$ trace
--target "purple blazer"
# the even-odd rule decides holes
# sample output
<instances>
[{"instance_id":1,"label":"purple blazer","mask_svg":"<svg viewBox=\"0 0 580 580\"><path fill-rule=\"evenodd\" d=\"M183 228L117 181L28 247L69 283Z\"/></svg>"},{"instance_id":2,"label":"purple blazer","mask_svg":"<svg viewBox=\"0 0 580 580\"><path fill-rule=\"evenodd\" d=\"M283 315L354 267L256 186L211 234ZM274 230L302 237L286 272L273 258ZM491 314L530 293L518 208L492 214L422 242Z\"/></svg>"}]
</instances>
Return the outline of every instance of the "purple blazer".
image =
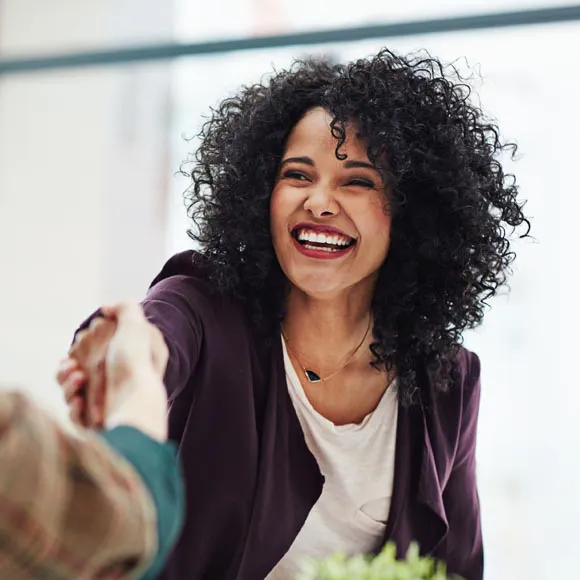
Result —
<instances>
[{"instance_id":1,"label":"purple blazer","mask_svg":"<svg viewBox=\"0 0 580 580\"><path fill-rule=\"evenodd\" d=\"M186 477L187 515L183 534L161 578L168 580L199 579L263 580L289 548L321 492L324 479L306 444L287 389L280 336L268 341L259 340L238 303L211 293L200 255L188 251L171 258L154 281L143 304L147 316L164 334L170 353L166 381L170 403L169 424L170 438L177 442ZM425 396L422 403L409 408L399 405L393 497L384 540L395 542L402 556L412 540L418 541L422 552L446 560L449 572L460 574L467 580L483 579L483 552L475 468L476 432L480 389L478 356L462 348L458 357L458 379L449 393L435 393L423 369L416 369Z\"/></svg>"}]
</instances>

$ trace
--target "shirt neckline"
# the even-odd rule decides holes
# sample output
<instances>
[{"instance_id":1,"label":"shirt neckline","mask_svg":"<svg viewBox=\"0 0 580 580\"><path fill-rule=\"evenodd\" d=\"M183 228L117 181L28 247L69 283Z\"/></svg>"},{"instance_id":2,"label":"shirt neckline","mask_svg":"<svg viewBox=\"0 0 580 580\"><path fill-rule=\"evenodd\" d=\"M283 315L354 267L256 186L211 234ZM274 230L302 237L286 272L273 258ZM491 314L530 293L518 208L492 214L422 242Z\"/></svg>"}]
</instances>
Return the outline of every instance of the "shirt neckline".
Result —
<instances>
[{"instance_id":1,"label":"shirt neckline","mask_svg":"<svg viewBox=\"0 0 580 580\"><path fill-rule=\"evenodd\" d=\"M343 425L337 425L322 415L313 407L305 393L301 382L295 368L291 361L284 336L281 334L284 367L286 376L290 384L289 386L310 415L327 431L338 434L351 433L359 433L364 430L369 430L380 423L380 418L385 407L391 402L391 398L396 396L396 379L393 380L386 389L374 410L367 414L360 423L351 423ZM397 405L397 399L392 403Z\"/></svg>"}]
</instances>

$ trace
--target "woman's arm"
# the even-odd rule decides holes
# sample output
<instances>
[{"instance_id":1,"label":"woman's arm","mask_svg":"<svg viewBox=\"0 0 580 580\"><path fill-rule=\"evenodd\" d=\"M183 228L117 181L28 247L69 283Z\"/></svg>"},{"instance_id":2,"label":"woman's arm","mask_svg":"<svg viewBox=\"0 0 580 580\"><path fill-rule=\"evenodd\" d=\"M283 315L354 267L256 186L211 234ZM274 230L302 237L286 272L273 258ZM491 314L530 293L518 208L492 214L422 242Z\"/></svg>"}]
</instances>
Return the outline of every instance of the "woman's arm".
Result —
<instances>
[{"instance_id":1,"label":"woman's arm","mask_svg":"<svg viewBox=\"0 0 580 580\"><path fill-rule=\"evenodd\" d=\"M142 304L143 310L148 320L161 331L169 352L169 357L164 379L170 404L184 390L197 363L202 341L202 325L197 311L199 298L189 276L173 276L160 281L151 288Z\"/></svg>"}]
</instances>

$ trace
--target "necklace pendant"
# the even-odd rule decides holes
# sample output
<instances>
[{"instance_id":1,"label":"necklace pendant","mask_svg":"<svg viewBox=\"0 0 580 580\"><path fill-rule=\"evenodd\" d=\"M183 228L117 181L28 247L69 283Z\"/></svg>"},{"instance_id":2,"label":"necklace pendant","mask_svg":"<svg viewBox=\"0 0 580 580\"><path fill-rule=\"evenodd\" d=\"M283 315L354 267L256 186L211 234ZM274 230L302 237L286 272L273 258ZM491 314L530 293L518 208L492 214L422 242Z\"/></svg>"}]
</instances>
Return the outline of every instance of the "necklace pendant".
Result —
<instances>
[{"instance_id":1,"label":"necklace pendant","mask_svg":"<svg viewBox=\"0 0 580 580\"><path fill-rule=\"evenodd\" d=\"M321 377L315 372L309 369L304 369L305 376L307 377L308 381L312 383L316 383L321 382Z\"/></svg>"}]
</instances>

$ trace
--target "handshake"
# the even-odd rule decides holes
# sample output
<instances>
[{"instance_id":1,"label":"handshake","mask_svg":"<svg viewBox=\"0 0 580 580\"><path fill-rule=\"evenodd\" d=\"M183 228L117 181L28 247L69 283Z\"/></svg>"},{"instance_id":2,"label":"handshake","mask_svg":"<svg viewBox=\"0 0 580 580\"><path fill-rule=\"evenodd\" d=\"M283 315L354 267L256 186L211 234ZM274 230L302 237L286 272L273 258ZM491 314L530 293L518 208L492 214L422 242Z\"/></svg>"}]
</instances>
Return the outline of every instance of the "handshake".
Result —
<instances>
[{"instance_id":1,"label":"handshake","mask_svg":"<svg viewBox=\"0 0 580 580\"><path fill-rule=\"evenodd\" d=\"M83 427L111 429L121 425L134 427L159 441L167 440L167 400L163 379L168 358L168 351L160 331L146 320L140 306L132 303L102 308L100 316L95 317L87 328L78 332L67 358L62 361L57 372L57 381L62 386L72 422Z\"/></svg>"}]
</instances>

